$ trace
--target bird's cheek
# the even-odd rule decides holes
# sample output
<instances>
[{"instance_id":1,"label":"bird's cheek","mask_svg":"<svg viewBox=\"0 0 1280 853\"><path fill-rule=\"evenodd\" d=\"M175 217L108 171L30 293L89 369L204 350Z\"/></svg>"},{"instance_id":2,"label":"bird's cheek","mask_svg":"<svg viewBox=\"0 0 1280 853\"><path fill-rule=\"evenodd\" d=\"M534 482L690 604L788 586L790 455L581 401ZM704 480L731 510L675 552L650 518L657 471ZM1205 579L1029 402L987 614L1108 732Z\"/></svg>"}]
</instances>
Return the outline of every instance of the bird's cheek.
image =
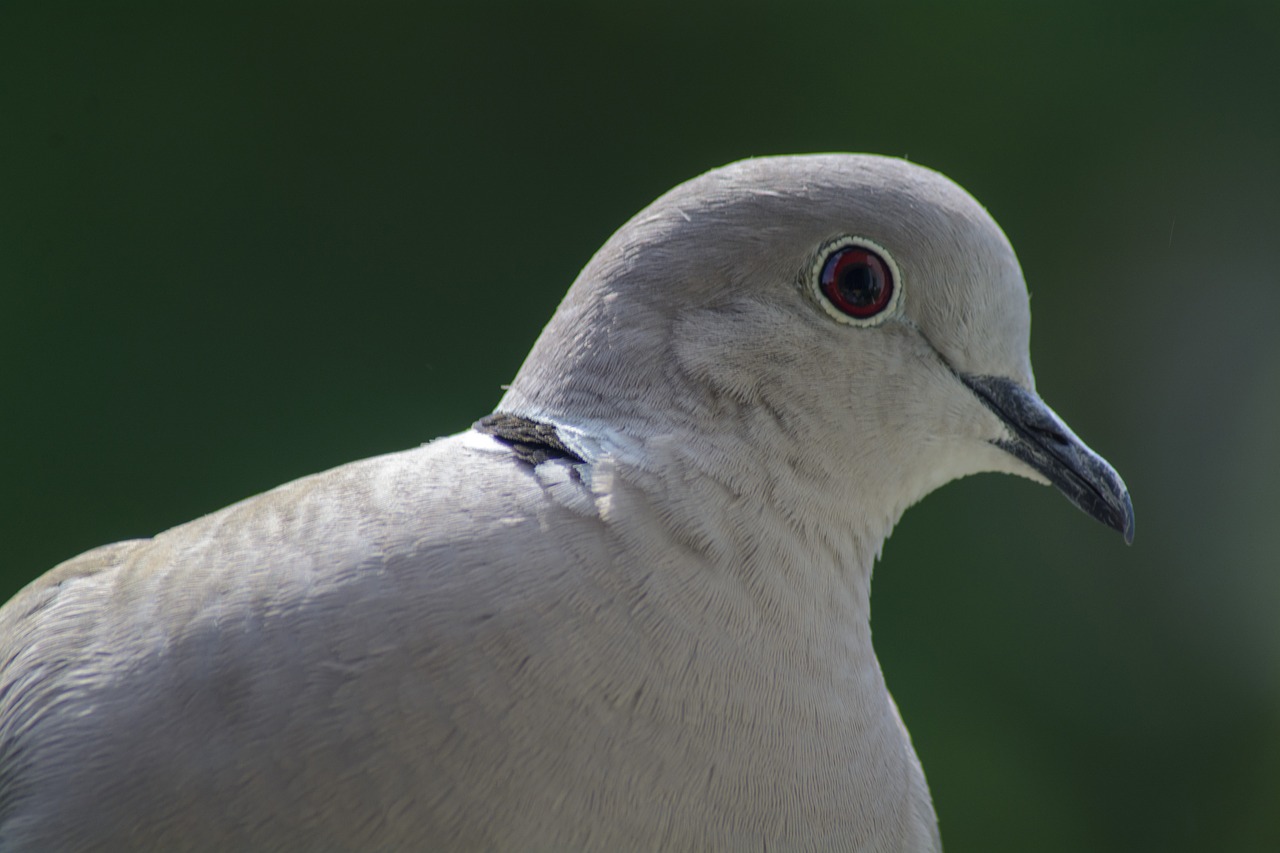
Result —
<instances>
[{"instance_id":1,"label":"bird's cheek","mask_svg":"<svg viewBox=\"0 0 1280 853\"><path fill-rule=\"evenodd\" d=\"M928 434L919 443L922 464L931 465L951 479L984 472L1009 473L1037 479L1035 472L992 443L1009 437L1008 427L984 407L952 376L948 376L932 389L928 398L933 402L928 411L921 411L916 416L916 423L929 423Z\"/></svg>"}]
</instances>

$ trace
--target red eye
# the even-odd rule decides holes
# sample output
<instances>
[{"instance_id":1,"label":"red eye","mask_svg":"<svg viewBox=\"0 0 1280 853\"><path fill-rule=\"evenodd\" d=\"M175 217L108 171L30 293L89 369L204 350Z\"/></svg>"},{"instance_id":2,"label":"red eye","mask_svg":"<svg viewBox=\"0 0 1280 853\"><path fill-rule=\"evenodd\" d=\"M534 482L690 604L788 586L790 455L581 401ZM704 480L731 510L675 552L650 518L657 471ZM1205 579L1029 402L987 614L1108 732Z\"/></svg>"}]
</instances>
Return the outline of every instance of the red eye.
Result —
<instances>
[{"instance_id":1,"label":"red eye","mask_svg":"<svg viewBox=\"0 0 1280 853\"><path fill-rule=\"evenodd\" d=\"M823 263L818 282L820 289L833 306L846 315L859 320L871 318L885 310L891 303L896 283L889 265L875 252L860 246L847 245L833 250Z\"/></svg>"}]
</instances>

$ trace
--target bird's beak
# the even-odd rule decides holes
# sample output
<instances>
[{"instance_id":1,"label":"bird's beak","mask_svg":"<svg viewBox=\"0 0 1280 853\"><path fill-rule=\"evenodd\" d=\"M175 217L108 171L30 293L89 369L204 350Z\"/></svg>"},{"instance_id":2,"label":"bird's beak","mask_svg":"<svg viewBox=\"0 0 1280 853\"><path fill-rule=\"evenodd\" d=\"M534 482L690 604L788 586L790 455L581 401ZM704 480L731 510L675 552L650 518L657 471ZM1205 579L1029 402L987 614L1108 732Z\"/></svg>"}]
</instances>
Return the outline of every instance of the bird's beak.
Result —
<instances>
[{"instance_id":1,"label":"bird's beak","mask_svg":"<svg viewBox=\"0 0 1280 853\"><path fill-rule=\"evenodd\" d=\"M961 379L1008 428L1012 437L992 442L1025 463L1045 477L1079 508L1097 520L1122 533L1127 544L1132 544L1134 532L1134 514L1129 494L1121 478L1109 464L1085 445L1037 395L1009 379L1000 377L959 375Z\"/></svg>"}]
</instances>

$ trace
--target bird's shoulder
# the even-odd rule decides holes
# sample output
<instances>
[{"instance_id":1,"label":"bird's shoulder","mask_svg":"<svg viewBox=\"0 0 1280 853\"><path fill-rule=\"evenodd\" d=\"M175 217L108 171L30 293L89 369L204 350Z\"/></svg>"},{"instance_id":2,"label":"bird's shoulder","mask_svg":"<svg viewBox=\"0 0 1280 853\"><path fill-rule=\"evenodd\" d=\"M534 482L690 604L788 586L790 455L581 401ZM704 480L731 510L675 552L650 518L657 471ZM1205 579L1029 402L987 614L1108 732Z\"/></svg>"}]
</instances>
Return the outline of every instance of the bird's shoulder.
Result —
<instances>
[{"instance_id":1,"label":"bird's shoulder","mask_svg":"<svg viewBox=\"0 0 1280 853\"><path fill-rule=\"evenodd\" d=\"M94 623L138 620L182 625L211 612L296 605L339 588L378 587L390 579L430 584L434 574L454 566L518 558L520 546L495 547L495 541L524 539L548 522L548 513L566 512L565 501L548 498L553 492L587 491L573 476L548 476L490 437L466 431L413 449L369 458L298 479L145 539L129 540L99 547L67 560L30 583L0 610L0 672L11 665L24 636L33 631L61 636L66 632L48 627L70 619L79 629L69 632L84 641ZM568 469L566 465L550 464L542 467Z\"/></svg>"}]
</instances>

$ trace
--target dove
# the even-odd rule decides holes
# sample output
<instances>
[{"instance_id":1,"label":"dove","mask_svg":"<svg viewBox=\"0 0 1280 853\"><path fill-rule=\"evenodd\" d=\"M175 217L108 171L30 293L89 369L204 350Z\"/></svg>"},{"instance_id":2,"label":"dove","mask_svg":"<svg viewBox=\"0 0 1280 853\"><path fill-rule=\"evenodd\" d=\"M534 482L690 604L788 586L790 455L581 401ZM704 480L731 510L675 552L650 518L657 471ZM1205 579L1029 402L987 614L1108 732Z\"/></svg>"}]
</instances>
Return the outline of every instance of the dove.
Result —
<instances>
[{"instance_id":1,"label":"dove","mask_svg":"<svg viewBox=\"0 0 1280 853\"><path fill-rule=\"evenodd\" d=\"M670 190L620 228L583 268L493 413L454 436L305 477L154 536L93 549L40 576L0 610L0 850L801 850L938 851L938 826L925 776L877 661L869 630L872 568L903 511L949 480L981 472L1007 472L1054 486L1079 508L1132 540L1133 506L1123 480L1038 397L1028 353L1030 315L1024 278L1011 245L986 209L942 174L897 158L830 154L752 158L711 171Z\"/></svg>"}]
</instances>

